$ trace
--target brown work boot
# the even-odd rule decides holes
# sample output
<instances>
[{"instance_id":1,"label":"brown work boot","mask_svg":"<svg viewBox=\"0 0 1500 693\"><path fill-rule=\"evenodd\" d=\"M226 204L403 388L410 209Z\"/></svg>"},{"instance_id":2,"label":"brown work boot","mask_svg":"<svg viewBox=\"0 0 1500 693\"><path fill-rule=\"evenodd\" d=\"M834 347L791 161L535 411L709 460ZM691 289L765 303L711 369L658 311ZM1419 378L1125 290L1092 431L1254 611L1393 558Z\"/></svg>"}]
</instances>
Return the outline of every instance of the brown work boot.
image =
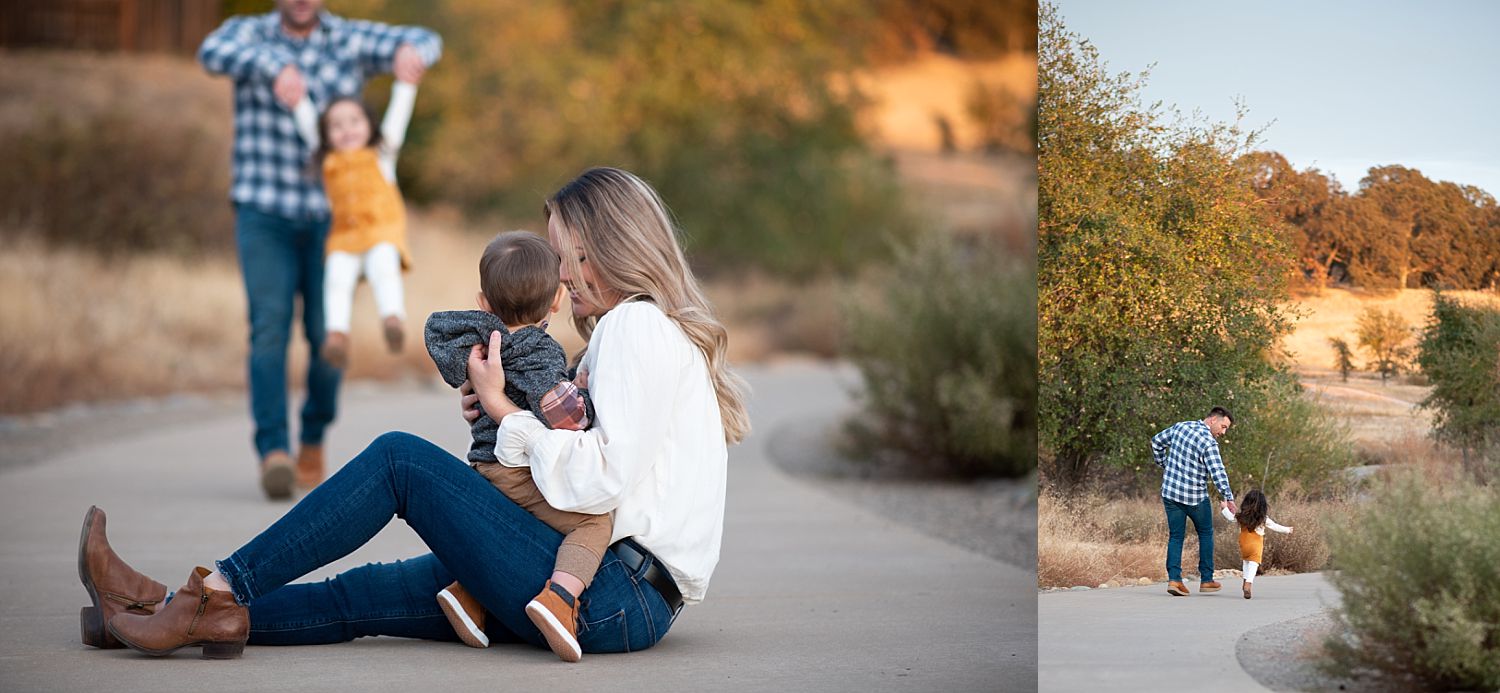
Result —
<instances>
[{"instance_id":1,"label":"brown work boot","mask_svg":"<svg viewBox=\"0 0 1500 693\"><path fill-rule=\"evenodd\" d=\"M348 366L350 341L349 334L345 332L329 331L321 348L321 355L324 361L341 370Z\"/></svg>"},{"instance_id":2,"label":"brown work boot","mask_svg":"<svg viewBox=\"0 0 1500 693\"><path fill-rule=\"evenodd\" d=\"M437 594L438 601L449 622L461 640L468 646L478 648L487 648L491 642L484 631L486 616L484 607L456 581Z\"/></svg>"},{"instance_id":3,"label":"brown work boot","mask_svg":"<svg viewBox=\"0 0 1500 693\"><path fill-rule=\"evenodd\" d=\"M393 354L400 354L404 338L404 326L401 317L395 315L391 315L383 319L383 331L389 352Z\"/></svg>"},{"instance_id":4,"label":"brown work boot","mask_svg":"<svg viewBox=\"0 0 1500 693\"><path fill-rule=\"evenodd\" d=\"M1221 583L1214 580L1208 580L1210 581L1205 581L1200 584L1200 593L1211 593L1219 591L1222 587Z\"/></svg>"},{"instance_id":5,"label":"brown work boot","mask_svg":"<svg viewBox=\"0 0 1500 693\"><path fill-rule=\"evenodd\" d=\"M548 580L542 591L526 606L526 613L543 635L552 651L565 661L576 662L581 659L581 648L577 640L578 607L576 598L561 587Z\"/></svg>"},{"instance_id":6,"label":"brown work boot","mask_svg":"<svg viewBox=\"0 0 1500 693\"><path fill-rule=\"evenodd\" d=\"M108 632L107 624L114 615L125 612L147 615L153 613L166 594L166 586L136 571L123 561L111 548L106 537L106 515L98 506L91 506L84 519L79 543L78 564L79 577L87 591L93 605L81 608L80 617L81 640L85 645L107 649L124 647Z\"/></svg>"},{"instance_id":7,"label":"brown work boot","mask_svg":"<svg viewBox=\"0 0 1500 693\"><path fill-rule=\"evenodd\" d=\"M1189 596L1189 591L1182 581L1174 580L1169 582L1169 584L1167 592L1174 596Z\"/></svg>"},{"instance_id":8,"label":"brown work boot","mask_svg":"<svg viewBox=\"0 0 1500 693\"><path fill-rule=\"evenodd\" d=\"M206 659L228 659L240 657L248 638L249 626L248 609L236 603L231 592L207 588L202 580L213 572L203 567L198 567L190 574L187 584L177 591L173 599L152 616L122 612L110 620L109 629L120 642L147 655L162 656L191 645L202 645L202 657Z\"/></svg>"},{"instance_id":9,"label":"brown work boot","mask_svg":"<svg viewBox=\"0 0 1500 693\"><path fill-rule=\"evenodd\" d=\"M1249 581L1243 581L1242 589L1244 598L1248 600L1252 598L1252 583Z\"/></svg>"},{"instance_id":10,"label":"brown work boot","mask_svg":"<svg viewBox=\"0 0 1500 693\"><path fill-rule=\"evenodd\" d=\"M296 486L304 490L309 490L319 485L324 478L324 461L323 446L319 444L303 444L299 449L296 463L295 476Z\"/></svg>"},{"instance_id":11,"label":"brown work boot","mask_svg":"<svg viewBox=\"0 0 1500 693\"><path fill-rule=\"evenodd\" d=\"M290 499L294 477L293 461L288 453L282 450L275 450L264 457L261 462L260 470L261 474L260 479L261 485L268 498L272 500Z\"/></svg>"}]
</instances>

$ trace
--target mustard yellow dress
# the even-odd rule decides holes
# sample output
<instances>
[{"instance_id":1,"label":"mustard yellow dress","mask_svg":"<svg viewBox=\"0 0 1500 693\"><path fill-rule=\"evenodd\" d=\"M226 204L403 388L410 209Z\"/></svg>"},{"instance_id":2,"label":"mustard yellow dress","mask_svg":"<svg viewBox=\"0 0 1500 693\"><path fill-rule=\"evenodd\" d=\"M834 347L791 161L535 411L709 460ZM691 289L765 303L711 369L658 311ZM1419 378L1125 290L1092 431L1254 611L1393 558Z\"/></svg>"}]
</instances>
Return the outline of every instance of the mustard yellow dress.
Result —
<instances>
[{"instance_id":1,"label":"mustard yellow dress","mask_svg":"<svg viewBox=\"0 0 1500 693\"><path fill-rule=\"evenodd\" d=\"M330 152L323 161L324 187L333 214L325 252L341 251L361 256L379 243L390 242L400 251L402 270L410 270L410 253L407 241L405 206L399 191L392 181L387 180L380 167L379 156L373 147Z\"/></svg>"}]
</instances>

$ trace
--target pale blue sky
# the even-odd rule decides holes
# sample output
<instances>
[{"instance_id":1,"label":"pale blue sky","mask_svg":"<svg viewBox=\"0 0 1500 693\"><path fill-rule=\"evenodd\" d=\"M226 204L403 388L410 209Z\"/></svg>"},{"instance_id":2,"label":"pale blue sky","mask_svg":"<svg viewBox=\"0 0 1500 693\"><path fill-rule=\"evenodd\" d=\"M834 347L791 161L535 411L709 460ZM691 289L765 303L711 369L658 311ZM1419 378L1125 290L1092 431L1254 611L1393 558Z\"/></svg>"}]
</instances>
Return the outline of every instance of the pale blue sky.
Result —
<instances>
[{"instance_id":1,"label":"pale blue sky","mask_svg":"<svg viewBox=\"0 0 1500 693\"><path fill-rule=\"evenodd\" d=\"M1426 177L1476 186L1500 198L1500 23L1500 2L1485 0L1376 1L1330 0L1236 2L1163 0L1057 0L1056 5L1067 29L1093 42L1111 72L1139 72L1155 62L1144 95L1146 101L1160 100L1190 114L1195 108L1214 121L1232 121L1237 96L1249 110L1245 124L1253 129L1269 124L1259 148L1282 152L1298 170L1313 167L1334 174L1347 191L1355 191L1366 170L1373 165L1399 164L1421 170Z\"/></svg>"}]
</instances>

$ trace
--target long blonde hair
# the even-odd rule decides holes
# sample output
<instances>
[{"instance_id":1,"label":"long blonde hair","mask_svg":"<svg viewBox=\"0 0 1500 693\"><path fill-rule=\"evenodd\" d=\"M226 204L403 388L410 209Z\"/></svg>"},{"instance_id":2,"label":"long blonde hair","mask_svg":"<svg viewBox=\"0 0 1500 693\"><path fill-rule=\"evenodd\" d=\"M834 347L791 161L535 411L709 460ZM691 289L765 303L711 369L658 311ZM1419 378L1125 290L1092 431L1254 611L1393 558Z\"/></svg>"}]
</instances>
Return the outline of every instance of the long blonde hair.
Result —
<instances>
[{"instance_id":1,"label":"long blonde hair","mask_svg":"<svg viewBox=\"0 0 1500 693\"><path fill-rule=\"evenodd\" d=\"M595 167L584 172L548 199L543 209L549 220L555 216L569 232L559 238L562 262L567 264L572 277L580 277L579 244L597 279L619 298L643 294L665 313L704 354L719 405L726 441L737 444L749 433L750 424L745 402L747 383L727 367L727 335L687 263L665 205L652 186L630 172L614 168ZM610 305L595 289L579 281L574 287L584 299L596 305ZM589 339L597 323L597 317L575 318L574 323L585 341Z\"/></svg>"}]
</instances>

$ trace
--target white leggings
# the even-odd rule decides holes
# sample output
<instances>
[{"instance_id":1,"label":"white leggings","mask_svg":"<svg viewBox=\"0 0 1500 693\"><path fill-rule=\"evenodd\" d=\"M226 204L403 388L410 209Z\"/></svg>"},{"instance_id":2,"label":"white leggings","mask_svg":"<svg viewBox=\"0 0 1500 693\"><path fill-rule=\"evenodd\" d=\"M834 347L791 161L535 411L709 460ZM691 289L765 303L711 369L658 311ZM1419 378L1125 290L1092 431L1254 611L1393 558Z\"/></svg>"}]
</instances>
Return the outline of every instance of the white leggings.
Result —
<instances>
[{"instance_id":1,"label":"white leggings","mask_svg":"<svg viewBox=\"0 0 1500 693\"><path fill-rule=\"evenodd\" d=\"M1259 567L1259 563L1252 561L1242 561L1242 571L1245 581L1253 583L1254 579Z\"/></svg>"},{"instance_id":2,"label":"white leggings","mask_svg":"<svg viewBox=\"0 0 1500 693\"><path fill-rule=\"evenodd\" d=\"M328 253L325 266L324 292L326 331L348 333L350 329L353 295L361 273L370 283L380 317L398 316L404 319L404 296L401 272L400 252L393 243L380 243L361 255L338 251Z\"/></svg>"}]
</instances>

